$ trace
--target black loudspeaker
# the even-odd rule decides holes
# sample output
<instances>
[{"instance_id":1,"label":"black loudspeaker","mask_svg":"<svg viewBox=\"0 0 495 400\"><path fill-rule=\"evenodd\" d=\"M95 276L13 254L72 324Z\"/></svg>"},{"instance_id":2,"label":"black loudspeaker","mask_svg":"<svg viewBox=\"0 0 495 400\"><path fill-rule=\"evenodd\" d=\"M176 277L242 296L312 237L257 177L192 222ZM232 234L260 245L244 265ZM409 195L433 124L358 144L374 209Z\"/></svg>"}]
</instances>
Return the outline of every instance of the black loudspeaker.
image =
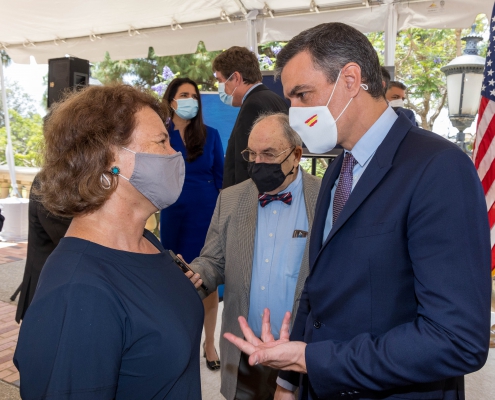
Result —
<instances>
[{"instance_id":1,"label":"black loudspeaker","mask_svg":"<svg viewBox=\"0 0 495 400\"><path fill-rule=\"evenodd\" d=\"M48 72L48 92L47 101L48 109L53 103L62 99L64 93L69 90L78 90L89 85L90 64L88 60L81 59L73 57L67 57L63 58L49 59L48 62L49 67Z\"/></svg>"}]
</instances>

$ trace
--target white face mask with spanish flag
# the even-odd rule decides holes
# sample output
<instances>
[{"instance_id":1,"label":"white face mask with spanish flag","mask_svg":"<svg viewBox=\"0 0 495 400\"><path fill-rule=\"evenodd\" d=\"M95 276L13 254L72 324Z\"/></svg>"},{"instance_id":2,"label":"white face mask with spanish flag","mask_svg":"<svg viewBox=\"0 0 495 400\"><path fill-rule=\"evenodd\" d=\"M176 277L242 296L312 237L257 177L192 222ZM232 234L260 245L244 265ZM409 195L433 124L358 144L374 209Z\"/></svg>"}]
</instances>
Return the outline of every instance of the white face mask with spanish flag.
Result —
<instances>
[{"instance_id":1,"label":"white face mask with spanish flag","mask_svg":"<svg viewBox=\"0 0 495 400\"><path fill-rule=\"evenodd\" d=\"M337 143L337 127L336 123L350 104L352 97L349 101L338 117L335 120L328 108L328 105L334 94L336 86L341 74L340 71L328 102L325 106L301 107L289 107L289 121L290 125L300 136L305 145L310 152L318 154L324 153L333 149Z\"/></svg>"}]
</instances>

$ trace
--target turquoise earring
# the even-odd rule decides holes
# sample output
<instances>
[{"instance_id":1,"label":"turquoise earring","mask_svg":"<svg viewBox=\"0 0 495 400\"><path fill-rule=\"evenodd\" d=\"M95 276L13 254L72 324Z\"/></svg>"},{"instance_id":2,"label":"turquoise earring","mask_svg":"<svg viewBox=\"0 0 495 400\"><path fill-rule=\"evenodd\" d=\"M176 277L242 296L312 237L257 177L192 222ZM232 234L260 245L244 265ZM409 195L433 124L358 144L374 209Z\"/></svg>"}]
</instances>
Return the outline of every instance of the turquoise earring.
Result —
<instances>
[{"instance_id":1,"label":"turquoise earring","mask_svg":"<svg viewBox=\"0 0 495 400\"><path fill-rule=\"evenodd\" d=\"M115 166L113 166L110 171L112 175L119 175L120 171L119 167Z\"/></svg>"}]
</instances>

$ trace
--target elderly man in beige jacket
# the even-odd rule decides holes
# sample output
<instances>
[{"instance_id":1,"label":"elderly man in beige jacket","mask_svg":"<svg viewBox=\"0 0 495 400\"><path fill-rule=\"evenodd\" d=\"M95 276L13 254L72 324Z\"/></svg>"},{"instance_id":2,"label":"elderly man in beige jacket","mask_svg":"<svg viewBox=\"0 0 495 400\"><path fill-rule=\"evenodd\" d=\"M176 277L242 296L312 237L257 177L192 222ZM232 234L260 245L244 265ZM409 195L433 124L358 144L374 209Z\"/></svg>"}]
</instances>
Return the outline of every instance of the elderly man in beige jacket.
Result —
<instances>
[{"instance_id":1,"label":"elderly man in beige jacket","mask_svg":"<svg viewBox=\"0 0 495 400\"><path fill-rule=\"evenodd\" d=\"M223 190L219 196L202 253L189 266L199 274L211 293L215 291L218 285L225 284L222 331L242 335L237 318L244 315L259 336L263 309L270 308L273 333L276 337L285 313L290 310L295 316L299 300L308 271L308 247L315 206L320 186L320 179L305 173L299 166L302 154L302 145L300 137L289 125L288 117L283 114L263 115L256 120L248 140L248 147L242 154L247 161L251 179ZM263 400L272 399L276 388L277 371L263 366L249 366L247 359L236 347L222 337L220 342L221 370L221 393L229 400Z\"/></svg>"}]
</instances>

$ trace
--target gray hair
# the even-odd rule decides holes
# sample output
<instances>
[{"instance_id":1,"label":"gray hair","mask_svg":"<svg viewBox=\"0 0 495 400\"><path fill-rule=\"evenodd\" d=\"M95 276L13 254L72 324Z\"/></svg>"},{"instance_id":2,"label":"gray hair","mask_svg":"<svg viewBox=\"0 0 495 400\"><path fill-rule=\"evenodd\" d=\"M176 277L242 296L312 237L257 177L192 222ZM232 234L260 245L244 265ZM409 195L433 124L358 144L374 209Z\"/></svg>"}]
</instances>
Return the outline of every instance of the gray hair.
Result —
<instances>
[{"instance_id":1,"label":"gray hair","mask_svg":"<svg viewBox=\"0 0 495 400\"><path fill-rule=\"evenodd\" d=\"M350 62L354 62L360 66L361 70L362 83L368 84L368 93L374 98L383 97L382 76L378 56L374 48L365 35L348 25L341 23L324 23L302 32L289 41L277 55L276 68L276 76L279 76L286 65L293 57L302 52L307 51L311 56L314 66L325 74L329 83L334 83L343 67Z\"/></svg>"},{"instance_id":2,"label":"gray hair","mask_svg":"<svg viewBox=\"0 0 495 400\"><path fill-rule=\"evenodd\" d=\"M282 129L282 133L292 147L298 146L302 146L302 141L298 133L291 127L289 122L289 118L286 114L282 113L267 112L261 114L256 118L254 122L251 130L259 123L268 118L273 117L277 119Z\"/></svg>"}]
</instances>

